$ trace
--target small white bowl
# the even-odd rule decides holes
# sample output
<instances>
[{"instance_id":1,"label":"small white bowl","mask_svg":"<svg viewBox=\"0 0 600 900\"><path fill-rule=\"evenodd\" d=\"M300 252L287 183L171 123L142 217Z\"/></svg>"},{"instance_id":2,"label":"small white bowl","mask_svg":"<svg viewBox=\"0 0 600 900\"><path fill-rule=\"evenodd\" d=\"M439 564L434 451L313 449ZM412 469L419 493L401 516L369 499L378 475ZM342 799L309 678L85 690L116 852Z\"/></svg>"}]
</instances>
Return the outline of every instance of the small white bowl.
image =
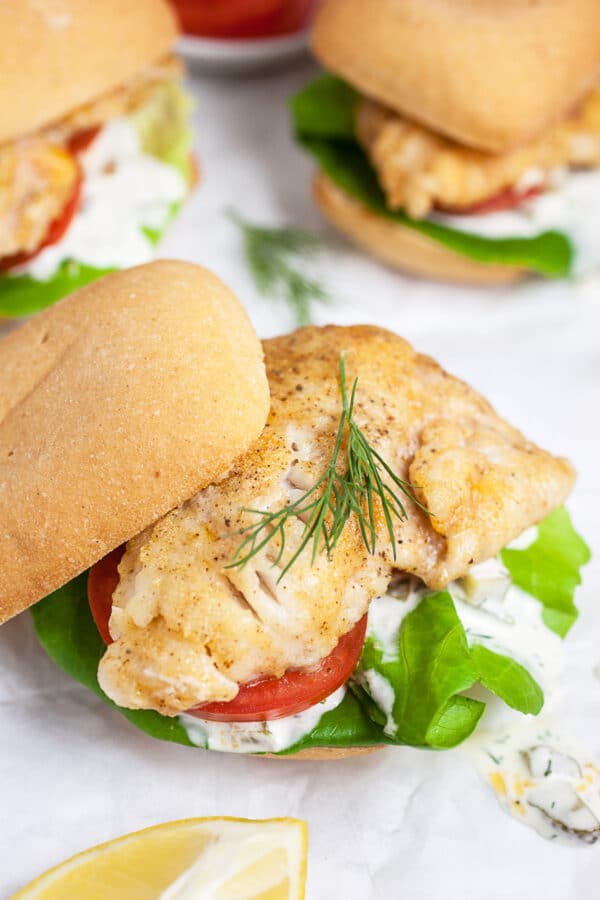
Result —
<instances>
[{"instance_id":1,"label":"small white bowl","mask_svg":"<svg viewBox=\"0 0 600 900\"><path fill-rule=\"evenodd\" d=\"M178 50L192 68L209 73L234 74L275 67L308 53L308 29L294 34L263 38L229 39L201 38L187 35L180 38L178 42Z\"/></svg>"}]
</instances>

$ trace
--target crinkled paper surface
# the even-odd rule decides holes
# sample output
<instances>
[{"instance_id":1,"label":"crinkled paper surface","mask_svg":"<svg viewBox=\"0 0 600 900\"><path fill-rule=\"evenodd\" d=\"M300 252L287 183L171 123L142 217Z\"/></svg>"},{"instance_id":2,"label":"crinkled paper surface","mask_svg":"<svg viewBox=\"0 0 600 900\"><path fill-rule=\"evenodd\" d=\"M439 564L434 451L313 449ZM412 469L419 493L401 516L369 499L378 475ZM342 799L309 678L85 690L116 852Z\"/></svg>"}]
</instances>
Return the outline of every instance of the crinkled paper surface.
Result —
<instances>
[{"instance_id":1,"label":"crinkled paper surface","mask_svg":"<svg viewBox=\"0 0 600 900\"><path fill-rule=\"evenodd\" d=\"M600 880L600 844L590 847L550 843L506 816L463 753L389 749L366 758L335 763L308 763L223 756L150 740L52 665L35 642L30 618L26 613L0 631L0 898L5 898L42 870L77 851L131 830L179 817L214 815L261 817L291 815L307 818L310 827L309 900L408 897L412 900L527 900L531 898L597 900ZM333 299L315 310L318 323L371 322L393 328L482 391L507 417L541 445L570 457L581 474L569 506L575 523L595 553L577 597L581 615L567 640L568 669L564 681L568 716L565 727L600 760L600 682L592 673L600 658L600 280L576 284L531 282L517 289L488 291L438 286L404 278L370 262L336 237L316 266ZM310 201L311 160L291 141L285 100L313 74L308 65L294 71L239 80L196 79L191 82L196 100L196 132L203 182L162 243L162 254L195 260L214 269L243 299L261 336L287 331L294 324L284 304L259 297L244 264L239 233L224 213L232 206L253 222L294 224L327 231Z\"/></svg>"}]
</instances>

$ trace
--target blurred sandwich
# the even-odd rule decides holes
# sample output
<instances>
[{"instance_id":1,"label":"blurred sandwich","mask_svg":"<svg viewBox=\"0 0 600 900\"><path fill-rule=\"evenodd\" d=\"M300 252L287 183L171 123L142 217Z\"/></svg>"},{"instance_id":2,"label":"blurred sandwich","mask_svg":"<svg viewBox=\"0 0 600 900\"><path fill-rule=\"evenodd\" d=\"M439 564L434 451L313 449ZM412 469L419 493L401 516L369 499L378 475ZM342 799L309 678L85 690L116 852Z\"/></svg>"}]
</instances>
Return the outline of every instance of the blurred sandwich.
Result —
<instances>
[{"instance_id":1,"label":"blurred sandwich","mask_svg":"<svg viewBox=\"0 0 600 900\"><path fill-rule=\"evenodd\" d=\"M511 0L500 5L492 0L324 0L313 28L312 45L317 58L335 75L321 77L293 100L294 127L301 143L316 157L320 170L314 185L315 200L327 218L354 241L385 262L413 274L449 280L489 284L511 282L533 273L554 277L587 272L600 265L600 245L596 238L600 224L600 6L593 0L553 0L549 3Z\"/></svg>"},{"instance_id":2,"label":"blurred sandwich","mask_svg":"<svg viewBox=\"0 0 600 900\"><path fill-rule=\"evenodd\" d=\"M182 65L172 51L177 35L176 22L166 0L133 0L125 4L112 0L65 0L60 5L46 0L10 0L0 5L0 31L4 43L0 63L0 316L25 315L49 304L108 271L151 260L156 243L186 197L194 181L189 103L181 84Z\"/></svg>"}]
</instances>

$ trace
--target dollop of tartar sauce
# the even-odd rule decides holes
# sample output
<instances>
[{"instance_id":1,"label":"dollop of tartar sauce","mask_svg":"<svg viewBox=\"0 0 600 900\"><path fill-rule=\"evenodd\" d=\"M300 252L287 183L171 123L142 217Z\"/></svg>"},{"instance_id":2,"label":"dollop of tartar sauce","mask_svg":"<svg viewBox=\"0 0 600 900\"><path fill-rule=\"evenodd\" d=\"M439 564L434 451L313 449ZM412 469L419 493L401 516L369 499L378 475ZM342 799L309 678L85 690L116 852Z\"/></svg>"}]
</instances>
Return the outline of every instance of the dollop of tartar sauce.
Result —
<instances>
[{"instance_id":1,"label":"dollop of tartar sauce","mask_svg":"<svg viewBox=\"0 0 600 900\"><path fill-rule=\"evenodd\" d=\"M399 636L403 621L417 606L423 596L424 590L408 592L406 598L400 599L390 594L386 594L374 599L370 604L368 616L367 636L375 638L378 646L382 652L384 662L397 658Z\"/></svg>"},{"instance_id":2,"label":"dollop of tartar sauce","mask_svg":"<svg viewBox=\"0 0 600 900\"><path fill-rule=\"evenodd\" d=\"M600 838L600 769L554 725L554 718L558 717L562 699L559 688L565 665L564 642L542 623L540 602L512 584L500 561L495 559L473 568L467 578L451 587L454 602L470 643L480 643L499 653L510 656L525 666L544 690L544 716L526 717L516 713L485 692L486 707L483 724L460 748L474 764L477 770L492 788L505 811L546 838L569 840L576 838L586 843L593 843ZM515 549L525 549L537 538L537 529L529 529L510 546ZM505 590L498 589L504 576Z\"/></svg>"},{"instance_id":3,"label":"dollop of tartar sauce","mask_svg":"<svg viewBox=\"0 0 600 900\"><path fill-rule=\"evenodd\" d=\"M41 281L51 279L63 261L71 260L100 269L123 268L151 261L155 249L143 229L161 230L168 220L172 205L182 201L187 191L185 180L175 168L143 152L135 126L127 118L118 118L108 122L101 130L88 149L79 156L83 172L82 198L80 207L60 242L46 248L18 271Z\"/></svg>"},{"instance_id":4,"label":"dollop of tartar sauce","mask_svg":"<svg viewBox=\"0 0 600 900\"><path fill-rule=\"evenodd\" d=\"M223 722L209 721L185 714L179 715L178 720L185 730L190 741L195 745L209 750L240 753L276 753L293 746L316 727L323 715L339 706L345 695L347 689L343 686L322 701L295 715L264 722Z\"/></svg>"},{"instance_id":5,"label":"dollop of tartar sauce","mask_svg":"<svg viewBox=\"0 0 600 900\"><path fill-rule=\"evenodd\" d=\"M490 784L503 808L515 818L533 828L545 838L569 840L578 839L587 844L595 843L600 837L600 769L562 733L556 729L551 719L538 717L513 721L509 727L478 731L463 745L463 749L486 781Z\"/></svg>"},{"instance_id":6,"label":"dollop of tartar sauce","mask_svg":"<svg viewBox=\"0 0 600 900\"><path fill-rule=\"evenodd\" d=\"M527 201L516 209L486 214L452 215L436 214L430 219L458 230L489 238L533 237L545 231L554 230L563 233L571 240L575 253L573 273L577 275L589 274L600 266L600 242L597 237L600 230L600 171L588 172L569 171L549 190Z\"/></svg>"},{"instance_id":7,"label":"dollop of tartar sauce","mask_svg":"<svg viewBox=\"0 0 600 900\"><path fill-rule=\"evenodd\" d=\"M385 734L393 737L397 730L397 726L393 716L393 709L395 701L395 693L392 684L380 673L373 669L369 669L365 671L357 673L353 678L355 682L363 687L375 702L379 708L386 716L386 722L383 729Z\"/></svg>"}]
</instances>

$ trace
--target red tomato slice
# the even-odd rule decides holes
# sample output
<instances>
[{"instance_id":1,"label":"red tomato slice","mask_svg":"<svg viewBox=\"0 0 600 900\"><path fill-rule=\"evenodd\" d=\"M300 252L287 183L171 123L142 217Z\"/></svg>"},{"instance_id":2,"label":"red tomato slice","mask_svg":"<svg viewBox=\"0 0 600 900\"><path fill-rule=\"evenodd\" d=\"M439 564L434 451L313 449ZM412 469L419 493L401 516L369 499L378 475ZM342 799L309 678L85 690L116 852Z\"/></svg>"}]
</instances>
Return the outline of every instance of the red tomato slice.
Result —
<instances>
[{"instance_id":1,"label":"red tomato slice","mask_svg":"<svg viewBox=\"0 0 600 900\"><path fill-rule=\"evenodd\" d=\"M78 132L71 137L68 144L69 149L73 155L77 156L87 150L101 130L101 125Z\"/></svg>"},{"instance_id":2,"label":"red tomato slice","mask_svg":"<svg viewBox=\"0 0 600 900\"><path fill-rule=\"evenodd\" d=\"M71 194L59 216L51 223L45 237L39 247L33 251L14 254L0 259L0 271L5 271L24 264L36 257L44 248L58 242L67 230L79 206L82 186L82 177L80 172L76 180Z\"/></svg>"},{"instance_id":3,"label":"red tomato slice","mask_svg":"<svg viewBox=\"0 0 600 900\"><path fill-rule=\"evenodd\" d=\"M438 207L442 212L454 215L462 215L485 214L508 210L516 208L528 200L543 193L545 189L543 186L536 186L520 192L513 189L507 189L490 198L468 207L442 206Z\"/></svg>"},{"instance_id":4,"label":"red tomato slice","mask_svg":"<svg viewBox=\"0 0 600 900\"><path fill-rule=\"evenodd\" d=\"M241 685L238 694L232 701L204 704L189 711L191 715L210 720L228 722L263 721L277 719L298 713L326 698L346 682L356 665L364 644L367 622L366 614L339 642L335 649L317 665L308 669L289 670L280 678L267 678ZM121 546L93 566L88 577L88 597L92 615L102 638L107 645L112 642L108 627L112 604L112 596L119 580L117 567L125 549Z\"/></svg>"},{"instance_id":5,"label":"red tomato slice","mask_svg":"<svg viewBox=\"0 0 600 900\"><path fill-rule=\"evenodd\" d=\"M93 619L105 644L113 643L108 627L112 606L112 596L119 582L118 565L124 553L124 545L117 548L95 564L89 571L88 580L88 599Z\"/></svg>"},{"instance_id":6,"label":"red tomato slice","mask_svg":"<svg viewBox=\"0 0 600 900\"><path fill-rule=\"evenodd\" d=\"M225 38L238 38L265 37L280 34L292 33L300 29L306 24L317 0L174 0L182 28L185 33L206 37Z\"/></svg>"},{"instance_id":7,"label":"red tomato slice","mask_svg":"<svg viewBox=\"0 0 600 900\"><path fill-rule=\"evenodd\" d=\"M80 205L83 177L80 168L72 192L59 216L52 221L42 242L34 251L15 254L0 259L0 272L22 265L32 260L45 248L58 242L63 236L69 227ZM99 132L101 128L93 128L78 133L69 141L68 148L75 157L88 148Z\"/></svg>"},{"instance_id":8,"label":"red tomato slice","mask_svg":"<svg viewBox=\"0 0 600 900\"><path fill-rule=\"evenodd\" d=\"M280 679L268 678L241 685L238 693L234 699L228 702L205 704L190 710L189 714L208 720L227 722L266 721L294 715L323 700L344 684L355 668L364 644L367 625L366 615L347 634L342 637L334 650L316 666L309 669L288 670Z\"/></svg>"}]
</instances>

